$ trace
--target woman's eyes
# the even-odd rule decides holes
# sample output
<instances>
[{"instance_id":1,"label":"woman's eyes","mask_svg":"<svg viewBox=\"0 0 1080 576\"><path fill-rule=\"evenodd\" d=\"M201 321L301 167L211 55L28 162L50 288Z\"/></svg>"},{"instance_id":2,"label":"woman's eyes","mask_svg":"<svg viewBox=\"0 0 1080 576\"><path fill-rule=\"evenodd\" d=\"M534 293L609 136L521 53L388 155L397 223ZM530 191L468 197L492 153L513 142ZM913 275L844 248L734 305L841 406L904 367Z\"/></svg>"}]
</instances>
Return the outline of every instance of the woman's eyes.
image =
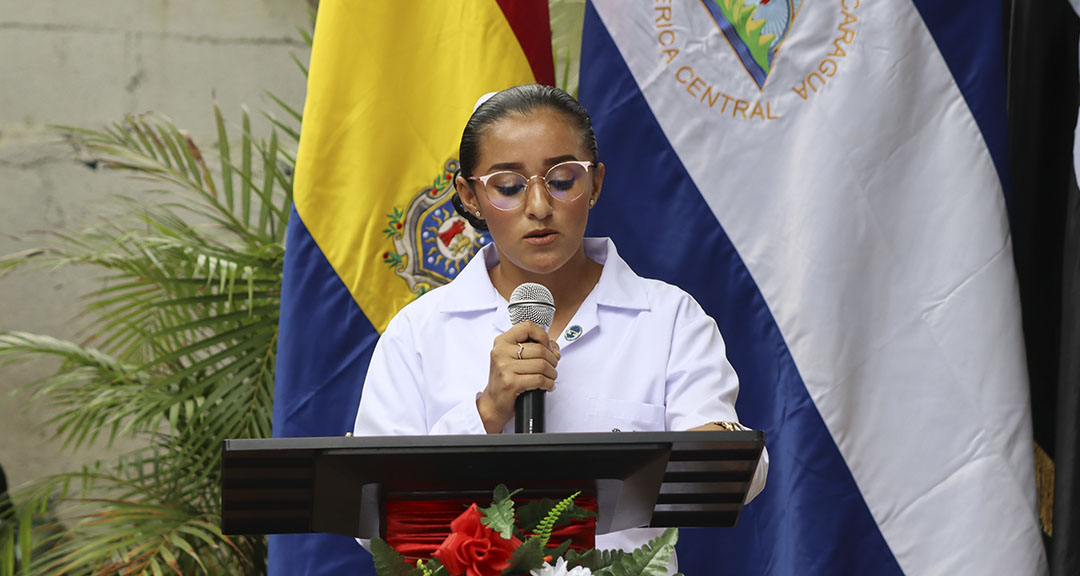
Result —
<instances>
[{"instance_id":1,"label":"woman's eyes","mask_svg":"<svg viewBox=\"0 0 1080 576\"><path fill-rule=\"evenodd\" d=\"M519 193L524 190L525 186L520 184L514 185L496 185L495 188L501 195L508 196L513 196Z\"/></svg>"},{"instance_id":2,"label":"woman's eyes","mask_svg":"<svg viewBox=\"0 0 1080 576\"><path fill-rule=\"evenodd\" d=\"M549 187L556 190L561 191L567 191L574 187L575 181L572 177L568 179L554 180L550 180L547 182Z\"/></svg>"}]
</instances>

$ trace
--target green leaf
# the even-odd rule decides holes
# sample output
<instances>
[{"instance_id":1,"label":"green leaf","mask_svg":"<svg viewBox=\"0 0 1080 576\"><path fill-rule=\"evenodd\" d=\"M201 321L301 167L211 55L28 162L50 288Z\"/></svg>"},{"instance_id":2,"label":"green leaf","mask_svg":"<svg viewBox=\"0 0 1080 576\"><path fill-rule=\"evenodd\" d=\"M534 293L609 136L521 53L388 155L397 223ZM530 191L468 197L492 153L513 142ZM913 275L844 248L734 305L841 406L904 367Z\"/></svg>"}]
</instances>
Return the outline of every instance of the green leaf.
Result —
<instances>
[{"instance_id":1,"label":"green leaf","mask_svg":"<svg viewBox=\"0 0 1080 576\"><path fill-rule=\"evenodd\" d=\"M157 159L158 157L157 152L154 145L146 135L140 126L139 122L131 115L125 116L126 126L137 135L142 145L142 150L152 158Z\"/></svg>"},{"instance_id":2,"label":"green leaf","mask_svg":"<svg viewBox=\"0 0 1080 576\"><path fill-rule=\"evenodd\" d=\"M372 554L376 571L381 576L422 576L423 570L406 562L406 559L380 538L375 538L370 541L370 550Z\"/></svg>"},{"instance_id":3,"label":"green leaf","mask_svg":"<svg viewBox=\"0 0 1080 576\"><path fill-rule=\"evenodd\" d=\"M266 234L268 223L270 227L270 236L274 235L274 227L273 222L270 218L270 214L273 207L273 186L276 179L277 169L278 135L277 130L272 130L269 151L264 154L264 182L260 193L261 204L258 229L261 233Z\"/></svg>"},{"instance_id":4,"label":"green leaf","mask_svg":"<svg viewBox=\"0 0 1080 576\"><path fill-rule=\"evenodd\" d=\"M10 524L7 526L0 526L0 575L6 576L15 574L15 558L16 560L14 530L10 530Z\"/></svg>"},{"instance_id":5,"label":"green leaf","mask_svg":"<svg viewBox=\"0 0 1080 576\"><path fill-rule=\"evenodd\" d=\"M295 142L299 143L300 134L298 130L290 126L279 120L273 115L265 111L262 115L276 127L284 132Z\"/></svg>"},{"instance_id":6,"label":"green leaf","mask_svg":"<svg viewBox=\"0 0 1080 576\"><path fill-rule=\"evenodd\" d=\"M493 501L498 502L511 499L512 495L506 485L499 483L493 491Z\"/></svg>"},{"instance_id":7,"label":"green leaf","mask_svg":"<svg viewBox=\"0 0 1080 576\"><path fill-rule=\"evenodd\" d=\"M556 503L550 497L537 500L518 505L516 513L518 527L525 532L532 532L540 522L554 507ZM572 520L586 520L598 515L594 512L572 504L563 511L553 527L560 527L568 525Z\"/></svg>"},{"instance_id":8,"label":"green leaf","mask_svg":"<svg viewBox=\"0 0 1080 576\"><path fill-rule=\"evenodd\" d=\"M564 556L569 570L579 566L587 568L595 574L604 569L610 566L627 553L617 550L608 550L590 549L579 553L577 550L569 549Z\"/></svg>"},{"instance_id":9,"label":"green leaf","mask_svg":"<svg viewBox=\"0 0 1080 576\"><path fill-rule=\"evenodd\" d=\"M240 219L242 223L247 224L250 222L250 218L252 181L252 145L250 118L246 106L242 110L242 141L241 145L242 157L241 171L240 174L242 184L241 189L241 215Z\"/></svg>"},{"instance_id":10,"label":"green leaf","mask_svg":"<svg viewBox=\"0 0 1080 576\"><path fill-rule=\"evenodd\" d=\"M304 28L298 27L297 30L306 44L309 46L313 46L313 40L311 34L306 30Z\"/></svg>"},{"instance_id":11,"label":"green leaf","mask_svg":"<svg viewBox=\"0 0 1080 576\"><path fill-rule=\"evenodd\" d=\"M494 490L492 506L480 509L484 516L480 522L497 532L505 539L510 539L515 528L514 511L514 503L511 497L518 492L511 493L504 484L499 484Z\"/></svg>"},{"instance_id":12,"label":"green leaf","mask_svg":"<svg viewBox=\"0 0 1080 576\"><path fill-rule=\"evenodd\" d=\"M509 565L501 574L504 576L509 576L521 574L526 574L531 570L542 568L546 551L540 539L534 537L527 540L521 545L514 550L509 561Z\"/></svg>"},{"instance_id":13,"label":"green leaf","mask_svg":"<svg viewBox=\"0 0 1080 576\"><path fill-rule=\"evenodd\" d=\"M224 120L217 102L214 101L213 106L218 137L218 146L221 163L223 188L225 197L225 205L230 211L234 208L233 199L233 187L232 170L229 144Z\"/></svg>"},{"instance_id":14,"label":"green leaf","mask_svg":"<svg viewBox=\"0 0 1080 576\"><path fill-rule=\"evenodd\" d=\"M536 526L535 531L537 535L541 540L542 545L545 546L550 538L552 530L556 522L567 509L573 505L573 500L580 494L580 490L555 505Z\"/></svg>"},{"instance_id":15,"label":"green leaf","mask_svg":"<svg viewBox=\"0 0 1080 576\"><path fill-rule=\"evenodd\" d=\"M664 533L638 548L630 554L625 554L614 561L611 565L611 573L615 576L665 576L678 539L678 528L668 528Z\"/></svg>"},{"instance_id":16,"label":"green leaf","mask_svg":"<svg viewBox=\"0 0 1080 576\"><path fill-rule=\"evenodd\" d=\"M271 92L270 91L266 91L267 96L273 100L280 108L291 116L298 124L302 122L302 114L287 104Z\"/></svg>"},{"instance_id":17,"label":"green leaf","mask_svg":"<svg viewBox=\"0 0 1080 576\"><path fill-rule=\"evenodd\" d=\"M294 53L289 53L293 61L297 66L305 77L306 79L308 76L308 68Z\"/></svg>"}]
</instances>

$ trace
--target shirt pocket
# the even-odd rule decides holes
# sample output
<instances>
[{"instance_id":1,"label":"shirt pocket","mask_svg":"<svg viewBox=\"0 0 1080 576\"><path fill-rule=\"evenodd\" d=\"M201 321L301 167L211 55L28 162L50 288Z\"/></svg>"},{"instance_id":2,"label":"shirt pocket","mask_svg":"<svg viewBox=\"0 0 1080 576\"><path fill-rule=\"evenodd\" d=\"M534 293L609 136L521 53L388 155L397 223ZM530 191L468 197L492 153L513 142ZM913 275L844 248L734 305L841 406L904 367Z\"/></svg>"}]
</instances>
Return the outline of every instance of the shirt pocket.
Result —
<instances>
[{"instance_id":1,"label":"shirt pocket","mask_svg":"<svg viewBox=\"0 0 1080 576\"><path fill-rule=\"evenodd\" d=\"M665 406L620 399L604 398L590 398L585 412L587 421L582 423L588 431L607 432L656 431L666 431L666 411Z\"/></svg>"}]
</instances>

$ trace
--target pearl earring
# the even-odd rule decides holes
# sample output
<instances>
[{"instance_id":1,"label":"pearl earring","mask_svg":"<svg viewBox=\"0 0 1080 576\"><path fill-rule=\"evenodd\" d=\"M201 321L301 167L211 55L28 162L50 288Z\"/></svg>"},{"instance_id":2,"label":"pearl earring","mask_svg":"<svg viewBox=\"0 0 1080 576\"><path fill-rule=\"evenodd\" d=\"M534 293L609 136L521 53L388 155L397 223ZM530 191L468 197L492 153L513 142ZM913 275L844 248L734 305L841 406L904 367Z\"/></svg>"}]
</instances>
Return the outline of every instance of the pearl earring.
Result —
<instances>
[{"instance_id":1,"label":"pearl earring","mask_svg":"<svg viewBox=\"0 0 1080 576\"><path fill-rule=\"evenodd\" d=\"M589 204L591 206L593 206L595 203L595 199L590 199Z\"/></svg>"},{"instance_id":2,"label":"pearl earring","mask_svg":"<svg viewBox=\"0 0 1080 576\"><path fill-rule=\"evenodd\" d=\"M476 210L475 215L478 218L482 217L481 216L481 214L479 210Z\"/></svg>"}]
</instances>

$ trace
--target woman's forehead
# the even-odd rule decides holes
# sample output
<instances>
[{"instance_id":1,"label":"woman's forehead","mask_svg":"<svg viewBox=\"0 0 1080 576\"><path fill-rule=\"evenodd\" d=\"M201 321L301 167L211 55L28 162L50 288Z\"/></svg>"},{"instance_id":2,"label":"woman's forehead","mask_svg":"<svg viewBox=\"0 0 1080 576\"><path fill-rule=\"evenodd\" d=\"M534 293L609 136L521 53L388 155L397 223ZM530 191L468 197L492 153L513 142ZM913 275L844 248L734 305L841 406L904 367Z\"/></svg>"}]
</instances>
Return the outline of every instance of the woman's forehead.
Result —
<instances>
[{"instance_id":1,"label":"woman's forehead","mask_svg":"<svg viewBox=\"0 0 1080 576\"><path fill-rule=\"evenodd\" d=\"M534 162L539 160L571 156L579 159L588 152L584 150L580 132L574 122L563 113L548 109L540 109L524 114L511 114L494 122L483 131L479 144L479 167L483 169L493 164Z\"/></svg>"}]
</instances>

